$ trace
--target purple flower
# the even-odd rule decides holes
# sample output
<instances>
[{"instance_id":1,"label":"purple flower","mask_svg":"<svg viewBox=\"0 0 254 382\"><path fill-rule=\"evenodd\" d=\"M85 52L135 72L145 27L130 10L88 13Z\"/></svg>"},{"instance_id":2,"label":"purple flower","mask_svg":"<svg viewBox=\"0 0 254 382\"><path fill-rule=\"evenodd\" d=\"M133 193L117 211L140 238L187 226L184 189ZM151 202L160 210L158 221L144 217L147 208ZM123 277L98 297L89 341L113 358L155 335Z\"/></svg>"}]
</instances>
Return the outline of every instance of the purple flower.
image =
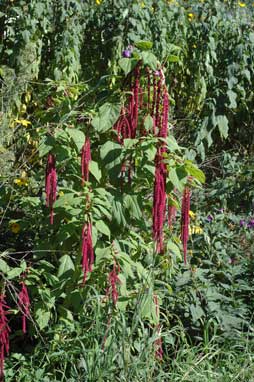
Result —
<instances>
[{"instance_id":1,"label":"purple flower","mask_svg":"<svg viewBox=\"0 0 254 382\"><path fill-rule=\"evenodd\" d=\"M126 50L123 50L122 55L124 58L130 58L132 54L132 51L128 49L124 49Z\"/></svg>"},{"instance_id":2,"label":"purple flower","mask_svg":"<svg viewBox=\"0 0 254 382\"><path fill-rule=\"evenodd\" d=\"M245 224L245 220L241 219L239 222L240 227L244 227L246 223Z\"/></svg>"},{"instance_id":3,"label":"purple flower","mask_svg":"<svg viewBox=\"0 0 254 382\"><path fill-rule=\"evenodd\" d=\"M247 227L250 228L254 228L254 219L252 219L248 222Z\"/></svg>"},{"instance_id":4,"label":"purple flower","mask_svg":"<svg viewBox=\"0 0 254 382\"><path fill-rule=\"evenodd\" d=\"M160 71L158 70L157 69L154 73L155 76L159 77L160 75Z\"/></svg>"},{"instance_id":5,"label":"purple flower","mask_svg":"<svg viewBox=\"0 0 254 382\"><path fill-rule=\"evenodd\" d=\"M212 215L209 214L207 217L207 220L209 223L213 221L213 219Z\"/></svg>"}]
</instances>

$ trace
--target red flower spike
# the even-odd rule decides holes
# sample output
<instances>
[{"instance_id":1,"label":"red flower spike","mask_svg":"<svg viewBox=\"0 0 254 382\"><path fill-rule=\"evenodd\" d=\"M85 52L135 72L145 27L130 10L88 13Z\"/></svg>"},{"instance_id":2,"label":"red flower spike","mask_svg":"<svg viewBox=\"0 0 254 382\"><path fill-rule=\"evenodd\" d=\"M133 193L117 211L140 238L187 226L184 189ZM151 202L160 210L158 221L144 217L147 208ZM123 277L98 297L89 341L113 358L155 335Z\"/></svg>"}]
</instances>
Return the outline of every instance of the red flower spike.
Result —
<instances>
[{"instance_id":1,"label":"red flower spike","mask_svg":"<svg viewBox=\"0 0 254 382\"><path fill-rule=\"evenodd\" d=\"M56 200L57 192L57 175L55 165L55 157L53 154L49 154L48 156L46 170L45 188L46 196L46 206L50 208L50 224L53 224L54 217L53 210L53 205Z\"/></svg>"},{"instance_id":2,"label":"red flower spike","mask_svg":"<svg viewBox=\"0 0 254 382\"><path fill-rule=\"evenodd\" d=\"M30 318L30 301L28 291L26 286L24 282L23 281L21 282L22 288L18 297L18 306L22 313L22 330L25 335L26 332L26 320L29 316Z\"/></svg>"},{"instance_id":3,"label":"red flower spike","mask_svg":"<svg viewBox=\"0 0 254 382\"><path fill-rule=\"evenodd\" d=\"M159 253L163 252L163 227L165 219L166 211L166 185L167 169L166 165L163 160L164 153L166 153L165 143L160 141L155 160L155 179L154 183L153 204L153 238L156 243L156 252ZM164 88L163 106L162 115L162 123L159 130L158 135L159 137L166 138L168 133L168 94L166 88ZM156 93L159 95L159 91Z\"/></svg>"},{"instance_id":4,"label":"red flower spike","mask_svg":"<svg viewBox=\"0 0 254 382\"><path fill-rule=\"evenodd\" d=\"M146 67L147 77L147 107L148 113L150 113L150 109L151 95L151 84L150 71L148 67Z\"/></svg>"},{"instance_id":5,"label":"red flower spike","mask_svg":"<svg viewBox=\"0 0 254 382\"><path fill-rule=\"evenodd\" d=\"M111 297L114 305L116 305L117 301L118 301L118 297L117 284L120 284L121 282L118 276L118 275L120 272L120 266L115 260L114 264L113 269L109 274L108 279L109 285L106 291L106 296L108 296L111 292Z\"/></svg>"},{"instance_id":6,"label":"red flower spike","mask_svg":"<svg viewBox=\"0 0 254 382\"><path fill-rule=\"evenodd\" d=\"M87 275L88 272L92 272L92 268L94 263L94 253L92 241L92 227L91 222L89 222L84 224L82 231L82 268L84 276L83 277L83 284L85 283Z\"/></svg>"},{"instance_id":7,"label":"red flower spike","mask_svg":"<svg viewBox=\"0 0 254 382\"><path fill-rule=\"evenodd\" d=\"M91 159L90 140L88 136L87 136L84 144L81 151L81 166L82 182L82 186L83 186L85 181L89 181L89 164L91 160Z\"/></svg>"},{"instance_id":8,"label":"red flower spike","mask_svg":"<svg viewBox=\"0 0 254 382\"><path fill-rule=\"evenodd\" d=\"M155 347L155 355L157 359L162 360L163 358L162 337L161 339L160 333L161 329L160 323L158 323L156 327L157 335L158 333L159 337L154 343ZM159 311L159 307L158 296L156 295L154 295L154 301L156 312L156 316L159 322L159 320L160 313Z\"/></svg>"},{"instance_id":9,"label":"red flower spike","mask_svg":"<svg viewBox=\"0 0 254 382\"><path fill-rule=\"evenodd\" d=\"M184 190L182 201L181 218L181 240L183 245L184 261L185 266L187 263L187 245L189 234L189 223L190 217L189 219L190 203L190 190L187 186Z\"/></svg>"},{"instance_id":10,"label":"red flower spike","mask_svg":"<svg viewBox=\"0 0 254 382\"><path fill-rule=\"evenodd\" d=\"M175 222L177 209L174 205L170 205L168 202L168 225L171 230L174 220Z\"/></svg>"},{"instance_id":11,"label":"red flower spike","mask_svg":"<svg viewBox=\"0 0 254 382\"><path fill-rule=\"evenodd\" d=\"M9 307L7 306L3 295L0 295L0 382L4 382L4 363L5 355L9 355L9 334L11 330L10 329L8 325L7 315L8 313Z\"/></svg>"}]
</instances>

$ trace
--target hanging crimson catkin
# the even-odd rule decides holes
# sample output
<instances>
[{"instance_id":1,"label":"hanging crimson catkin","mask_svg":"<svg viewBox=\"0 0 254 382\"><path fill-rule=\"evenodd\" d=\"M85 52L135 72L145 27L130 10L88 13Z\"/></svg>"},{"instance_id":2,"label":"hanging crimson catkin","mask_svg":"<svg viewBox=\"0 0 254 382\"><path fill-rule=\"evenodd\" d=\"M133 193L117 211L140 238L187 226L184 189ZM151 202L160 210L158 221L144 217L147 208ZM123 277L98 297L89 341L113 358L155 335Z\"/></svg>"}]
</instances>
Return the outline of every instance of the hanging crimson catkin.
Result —
<instances>
[{"instance_id":1,"label":"hanging crimson catkin","mask_svg":"<svg viewBox=\"0 0 254 382\"><path fill-rule=\"evenodd\" d=\"M84 224L82 231L82 261L83 279L83 283L85 283L87 275L88 272L92 272L92 268L94 263L94 253L92 239L92 226L90 221L89 221Z\"/></svg>"},{"instance_id":2,"label":"hanging crimson catkin","mask_svg":"<svg viewBox=\"0 0 254 382\"><path fill-rule=\"evenodd\" d=\"M153 238L156 243L156 252L159 253L163 252L164 245L163 244L163 227L165 218L166 210L166 186L167 168L164 162L164 155L166 152L165 142L159 142L155 159L155 179L154 183L153 204ZM159 131L157 136L162 138L166 138L168 133L168 95L167 91L166 86L164 86L163 93L163 99L162 116L157 118ZM156 110L160 108L159 106L156 106ZM160 94L158 90L157 95Z\"/></svg>"},{"instance_id":3,"label":"hanging crimson catkin","mask_svg":"<svg viewBox=\"0 0 254 382\"><path fill-rule=\"evenodd\" d=\"M173 205L170 204L170 202L168 202L168 225L171 230L174 220L175 222L176 216L177 208Z\"/></svg>"},{"instance_id":4,"label":"hanging crimson catkin","mask_svg":"<svg viewBox=\"0 0 254 382\"><path fill-rule=\"evenodd\" d=\"M46 206L50 208L50 224L53 224L54 215L53 212L53 205L56 200L57 192L57 175L55 165L55 157L51 152L48 156L47 160L46 173L45 182L46 202Z\"/></svg>"},{"instance_id":5,"label":"hanging crimson catkin","mask_svg":"<svg viewBox=\"0 0 254 382\"><path fill-rule=\"evenodd\" d=\"M156 331L159 337L157 339L154 344L155 346L155 355L157 359L161 360L163 359L163 355L162 340L160 333L161 332L160 321L159 323L160 317L159 307L158 296L154 294L153 298L155 306L156 318L157 316L158 323L156 327Z\"/></svg>"},{"instance_id":6,"label":"hanging crimson catkin","mask_svg":"<svg viewBox=\"0 0 254 382\"><path fill-rule=\"evenodd\" d=\"M119 284L121 283L119 278L118 275L120 272L120 265L115 261L114 263L113 270L109 273L108 280L109 285L106 291L106 296L108 296L111 292L111 297L114 305L116 305L117 301L118 301L118 297L117 284Z\"/></svg>"},{"instance_id":7,"label":"hanging crimson catkin","mask_svg":"<svg viewBox=\"0 0 254 382\"><path fill-rule=\"evenodd\" d=\"M90 140L90 139L88 136L87 136L84 144L81 151L81 166L82 182L82 186L83 186L85 181L89 181L89 164L91 160Z\"/></svg>"},{"instance_id":8,"label":"hanging crimson catkin","mask_svg":"<svg viewBox=\"0 0 254 382\"><path fill-rule=\"evenodd\" d=\"M183 193L182 203L181 216L181 240L183 245L184 261L185 266L187 263L187 245L189 233L189 224L190 198L190 189L186 186Z\"/></svg>"},{"instance_id":9,"label":"hanging crimson catkin","mask_svg":"<svg viewBox=\"0 0 254 382\"><path fill-rule=\"evenodd\" d=\"M26 285L24 281L22 281L21 284L22 288L19 294L18 299L18 304L19 308L22 313L22 330L25 335L26 332L26 320L29 316L30 318L30 301L28 291Z\"/></svg>"},{"instance_id":10,"label":"hanging crimson catkin","mask_svg":"<svg viewBox=\"0 0 254 382\"><path fill-rule=\"evenodd\" d=\"M10 329L8 325L7 315L8 313L9 308L6 304L5 299L3 295L0 295L0 382L4 382L4 363L5 355L9 355L9 337Z\"/></svg>"}]
</instances>

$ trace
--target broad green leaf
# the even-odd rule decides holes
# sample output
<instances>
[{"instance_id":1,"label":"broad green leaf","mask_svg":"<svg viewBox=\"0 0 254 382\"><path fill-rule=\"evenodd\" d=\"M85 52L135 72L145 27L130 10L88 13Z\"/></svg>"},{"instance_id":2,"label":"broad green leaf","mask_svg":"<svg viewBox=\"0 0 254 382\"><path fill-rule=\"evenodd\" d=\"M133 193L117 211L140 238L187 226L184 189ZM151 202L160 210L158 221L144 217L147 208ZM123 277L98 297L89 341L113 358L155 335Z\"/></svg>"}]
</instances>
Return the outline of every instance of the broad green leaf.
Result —
<instances>
[{"instance_id":1,"label":"broad green leaf","mask_svg":"<svg viewBox=\"0 0 254 382\"><path fill-rule=\"evenodd\" d=\"M142 217L142 213L138 203L137 196L135 195L128 195L128 194L124 196L123 200L124 206L129 212L130 216L139 219Z\"/></svg>"},{"instance_id":2,"label":"broad green leaf","mask_svg":"<svg viewBox=\"0 0 254 382\"><path fill-rule=\"evenodd\" d=\"M229 130L228 124L228 120L226 116L224 115L217 115L216 118L217 123L220 133L220 134L222 138L227 138L228 136L228 128Z\"/></svg>"},{"instance_id":3,"label":"broad green leaf","mask_svg":"<svg viewBox=\"0 0 254 382\"><path fill-rule=\"evenodd\" d=\"M117 104L106 103L99 108L99 112L97 114L93 119L91 123L97 132L105 132L110 129L111 129L114 124L117 120L119 116L120 112L120 106L121 105Z\"/></svg>"},{"instance_id":4,"label":"broad green leaf","mask_svg":"<svg viewBox=\"0 0 254 382\"><path fill-rule=\"evenodd\" d=\"M2 273L6 274L10 271L10 267L8 265L4 260L0 259L0 272L4 272Z\"/></svg>"},{"instance_id":5,"label":"broad green leaf","mask_svg":"<svg viewBox=\"0 0 254 382\"><path fill-rule=\"evenodd\" d=\"M195 322L197 321L205 315L205 314L202 308L198 305L191 304L190 307L190 312L192 316L193 321Z\"/></svg>"},{"instance_id":6,"label":"broad green leaf","mask_svg":"<svg viewBox=\"0 0 254 382\"><path fill-rule=\"evenodd\" d=\"M65 255L61 257L59 261L60 265L59 267L57 276L60 277L67 273L71 272L75 270L74 264L70 256L69 255Z\"/></svg>"},{"instance_id":7,"label":"broad green leaf","mask_svg":"<svg viewBox=\"0 0 254 382\"><path fill-rule=\"evenodd\" d=\"M180 59L179 56L173 55L169 55L167 59L168 59L168 62L174 63L175 62L179 62Z\"/></svg>"},{"instance_id":8,"label":"broad green leaf","mask_svg":"<svg viewBox=\"0 0 254 382\"><path fill-rule=\"evenodd\" d=\"M183 257L181 256L181 252L179 248L174 242L170 241L168 241L167 244L167 250L173 252L173 254L177 256L179 258Z\"/></svg>"},{"instance_id":9,"label":"broad green leaf","mask_svg":"<svg viewBox=\"0 0 254 382\"><path fill-rule=\"evenodd\" d=\"M16 278L22 274L23 273L23 269L21 268L13 268L8 272L7 277L8 279L12 279Z\"/></svg>"},{"instance_id":10,"label":"broad green leaf","mask_svg":"<svg viewBox=\"0 0 254 382\"><path fill-rule=\"evenodd\" d=\"M175 169L173 168L169 170L168 178L172 183L175 188L176 188L180 191L184 190L183 189L183 186L180 181L178 177Z\"/></svg>"},{"instance_id":11,"label":"broad green leaf","mask_svg":"<svg viewBox=\"0 0 254 382\"><path fill-rule=\"evenodd\" d=\"M111 234L111 233L108 227L104 222L105 221L99 220L95 223L95 225L98 231L107 236L110 238Z\"/></svg>"},{"instance_id":12,"label":"broad green leaf","mask_svg":"<svg viewBox=\"0 0 254 382\"><path fill-rule=\"evenodd\" d=\"M153 129L153 118L149 115L147 115L144 120L144 126L147 132L151 132Z\"/></svg>"},{"instance_id":13,"label":"broad green leaf","mask_svg":"<svg viewBox=\"0 0 254 382\"><path fill-rule=\"evenodd\" d=\"M135 42L135 44L134 44L138 49L143 50L149 50L153 47L153 43L150 41L146 41L140 40L142 41Z\"/></svg>"},{"instance_id":14,"label":"broad green leaf","mask_svg":"<svg viewBox=\"0 0 254 382\"><path fill-rule=\"evenodd\" d=\"M97 265L108 260L112 260L111 247L109 246L110 247L102 248L96 248L95 255L96 253L96 263Z\"/></svg>"},{"instance_id":15,"label":"broad green leaf","mask_svg":"<svg viewBox=\"0 0 254 382\"><path fill-rule=\"evenodd\" d=\"M35 318L40 330L44 329L48 324L50 319L50 312L44 309L40 308L35 311Z\"/></svg>"},{"instance_id":16,"label":"broad green leaf","mask_svg":"<svg viewBox=\"0 0 254 382\"><path fill-rule=\"evenodd\" d=\"M89 170L90 172L99 183L101 179L101 170L100 170L97 162L93 161L92 160L89 164Z\"/></svg>"},{"instance_id":17,"label":"broad green leaf","mask_svg":"<svg viewBox=\"0 0 254 382\"><path fill-rule=\"evenodd\" d=\"M158 61L156 57L153 53L146 51L145 51L141 53L141 57L143 61L144 65L147 65L152 68L151 69L155 70L157 69L157 65Z\"/></svg>"},{"instance_id":18,"label":"broad green leaf","mask_svg":"<svg viewBox=\"0 0 254 382\"><path fill-rule=\"evenodd\" d=\"M40 158L44 156L50 152L53 148L55 144L55 139L51 136L45 136L47 137L43 137L42 141L39 146L39 156Z\"/></svg>"},{"instance_id":19,"label":"broad green leaf","mask_svg":"<svg viewBox=\"0 0 254 382\"><path fill-rule=\"evenodd\" d=\"M101 158L104 162L106 169L110 169L120 164L121 164L122 158L122 146L119 144L115 142L108 141L103 145L101 146L100 151Z\"/></svg>"},{"instance_id":20,"label":"broad green leaf","mask_svg":"<svg viewBox=\"0 0 254 382\"><path fill-rule=\"evenodd\" d=\"M195 166L192 162L188 161L186 161L186 165L185 167L188 173L200 182L203 183L205 183L205 175L202 170L201 170Z\"/></svg>"},{"instance_id":21,"label":"broad green leaf","mask_svg":"<svg viewBox=\"0 0 254 382\"><path fill-rule=\"evenodd\" d=\"M119 61L119 65L122 70L124 71L126 77L133 69L134 69L137 64L138 61L136 59L132 58L121 58Z\"/></svg>"},{"instance_id":22,"label":"broad green leaf","mask_svg":"<svg viewBox=\"0 0 254 382\"><path fill-rule=\"evenodd\" d=\"M228 97L230 102L229 107L230 108L234 109L237 108L237 103L236 101L237 97L237 93L233 92L232 90L228 90L227 93Z\"/></svg>"},{"instance_id":23,"label":"broad green leaf","mask_svg":"<svg viewBox=\"0 0 254 382\"><path fill-rule=\"evenodd\" d=\"M73 193L66 193L63 195L59 196L59 197L56 201L54 207L60 207L69 206L73 205L73 202L75 194Z\"/></svg>"},{"instance_id":24,"label":"broad green leaf","mask_svg":"<svg viewBox=\"0 0 254 382\"><path fill-rule=\"evenodd\" d=\"M85 141L85 134L81 131L75 128L67 128L66 130L68 134L72 139L76 146L78 152L80 152Z\"/></svg>"}]
</instances>

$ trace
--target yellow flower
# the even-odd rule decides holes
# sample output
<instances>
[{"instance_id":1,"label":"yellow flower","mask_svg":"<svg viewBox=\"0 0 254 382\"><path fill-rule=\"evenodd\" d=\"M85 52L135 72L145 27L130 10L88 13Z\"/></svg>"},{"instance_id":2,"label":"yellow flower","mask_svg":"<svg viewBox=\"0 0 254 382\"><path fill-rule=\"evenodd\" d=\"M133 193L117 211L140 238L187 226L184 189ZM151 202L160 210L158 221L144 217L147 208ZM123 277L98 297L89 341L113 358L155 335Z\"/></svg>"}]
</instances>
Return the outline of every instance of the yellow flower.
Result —
<instances>
[{"instance_id":1,"label":"yellow flower","mask_svg":"<svg viewBox=\"0 0 254 382\"><path fill-rule=\"evenodd\" d=\"M191 46L195 49L198 47L196 46L198 45L194 44Z\"/></svg>"},{"instance_id":2,"label":"yellow flower","mask_svg":"<svg viewBox=\"0 0 254 382\"><path fill-rule=\"evenodd\" d=\"M189 229L189 233L190 235L195 234L201 234L203 233L203 229L199 226L191 226Z\"/></svg>"},{"instance_id":3,"label":"yellow flower","mask_svg":"<svg viewBox=\"0 0 254 382\"><path fill-rule=\"evenodd\" d=\"M97 5L100 5L102 2L102 0L97 0L95 1Z\"/></svg>"},{"instance_id":4,"label":"yellow flower","mask_svg":"<svg viewBox=\"0 0 254 382\"><path fill-rule=\"evenodd\" d=\"M145 6L145 2L141 2L141 7L144 8Z\"/></svg>"},{"instance_id":5,"label":"yellow flower","mask_svg":"<svg viewBox=\"0 0 254 382\"><path fill-rule=\"evenodd\" d=\"M19 120L20 119L15 119L15 121L17 124L21 124L22 126L27 127L29 125L31 125L31 122L27 120L23 119Z\"/></svg>"},{"instance_id":6,"label":"yellow flower","mask_svg":"<svg viewBox=\"0 0 254 382\"><path fill-rule=\"evenodd\" d=\"M194 220L196 219L196 214L192 211L190 209L189 214L190 218Z\"/></svg>"},{"instance_id":7,"label":"yellow flower","mask_svg":"<svg viewBox=\"0 0 254 382\"><path fill-rule=\"evenodd\" d=\"M28 181L27 174L24 170L23 172L22 170L20 178L18 178L14 179L14 183L19 186L21 187L22 186L26 186L28 185Z\"/></svg>"},{"instance_id":8,"label":"yellow flower","mask_svg":"<svg viewBox=\"0 0 254 382\"><path fill-rule=\"evenodd\" d=\"M241 7L245 7L247 5L245 3L238 1L238 5Z\"/></svg>"},{"instance_id":9,"label":"yellow flower","mask_svg":"<svg viewBox=\"0 0 254 382\"><path fill-rule=\"evenodd\" d=\"M10 222L10 229L13 233L17 234L20 230L21 228L19 224L15 222Z\"/></svg>"},{"instance_id":10,"label":"yellow flower","mask_svg":"<svg viewBox=\"0 0 254 382\"><path fill-rule=\"evenodd\" d=\"M63 191L59 191L58 196L59 194L59 198L60 197L64 195L64 192Z\"/></svg>"},{"instance_id":11,"label":"yellow flower","mask_svg":"<svg viewBox=\"0 0 254 382\"><path fill-rule=\"evenodd\" d=\"M188 13L188 17L189 21L192 21L194 17L194 14L192 13Z\"/></svg>"}]
</instances>

